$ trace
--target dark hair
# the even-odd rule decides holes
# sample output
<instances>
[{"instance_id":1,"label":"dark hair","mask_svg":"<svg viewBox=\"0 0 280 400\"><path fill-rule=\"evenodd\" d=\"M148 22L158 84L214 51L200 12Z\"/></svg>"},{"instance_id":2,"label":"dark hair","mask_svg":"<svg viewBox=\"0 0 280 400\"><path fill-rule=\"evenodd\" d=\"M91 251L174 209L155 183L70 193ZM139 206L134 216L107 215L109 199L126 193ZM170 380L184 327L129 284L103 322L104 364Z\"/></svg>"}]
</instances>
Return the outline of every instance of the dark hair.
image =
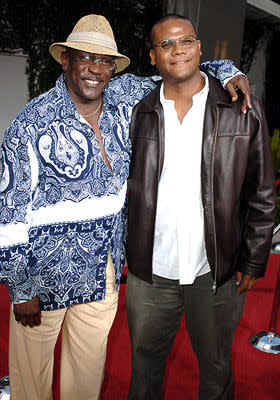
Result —
<instances>
[{"instance_id":1,"label":"dark hair","mask_svg":"<svg viewBox=\"0 0 280 400\"><path fill-rule=\"evenodd\" d=\"M151 29L150 34L150 48L153 48L153 32L155 27L160 24L170 19L179 19L190 22L193 28L195 33L197 33L196 30L196 28L193 22L190 18L174 13L170 14L168 14L161 18L156 22L154 24Z\"/></svg>"}]
</instances>

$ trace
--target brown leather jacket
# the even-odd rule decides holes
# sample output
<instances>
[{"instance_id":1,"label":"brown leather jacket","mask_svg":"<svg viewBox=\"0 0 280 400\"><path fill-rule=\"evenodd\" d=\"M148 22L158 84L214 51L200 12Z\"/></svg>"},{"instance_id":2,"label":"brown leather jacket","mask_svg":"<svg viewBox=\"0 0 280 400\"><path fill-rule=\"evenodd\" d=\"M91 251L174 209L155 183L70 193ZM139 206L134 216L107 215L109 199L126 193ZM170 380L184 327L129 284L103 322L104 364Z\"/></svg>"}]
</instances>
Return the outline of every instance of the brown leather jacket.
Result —
<instances>
[{"instance_id":1,"label":"brown leather jacket","mask_svg":"<svg viewBox=\"0 0 280 400\"><path fill-rule=\"evenodd\" d=\"M206 251L214 282L214 289L230 278L237 271L257 277L263 277L270 250L276 210L275 189L270 143L264 112L257 98L252 98L253 108L245 115L241 113L242 95L235 104L216 79L209 77L209 94L207 99L204 123L201 176L202 198L204 213ZM129 184L128 207L128 250L127 254L129 270L143 280L152 283L152 260L158 187L164 160L164 117L159 98L160 87L157 87L154 91L138 104L133 111L130 133L132 145L132 154ZM181 181L185 186L189 183Z\"/></svg>"}]
</instances>

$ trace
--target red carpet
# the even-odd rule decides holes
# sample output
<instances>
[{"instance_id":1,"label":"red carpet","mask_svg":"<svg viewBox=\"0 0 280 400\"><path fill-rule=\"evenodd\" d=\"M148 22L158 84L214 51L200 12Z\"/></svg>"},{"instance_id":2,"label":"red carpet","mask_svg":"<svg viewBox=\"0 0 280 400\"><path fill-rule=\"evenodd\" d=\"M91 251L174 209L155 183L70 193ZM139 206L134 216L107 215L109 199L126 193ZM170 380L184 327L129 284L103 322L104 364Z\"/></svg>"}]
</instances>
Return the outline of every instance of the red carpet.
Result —
<instances>
[{"instance_id":1,"label":"red carpet","mask_svg":"<svg viewBox=\"0 0 280 400\"><path fill-rule=\"evenodd\" d=\"M234 387L234 400L280 400L280 355L275 355L262 352L252 347L248 342L249 337L258 332L268 329L279 258L279 256L271 255L269 261L267 273L265 279L259 280L255 289L248 293L244 313L235 335L233 350ZM128 389L130 373L130 349L124 299L125 285L121 285L118 312L110 334L105 377L102 392L102 400L125 400ZM197 395L198 373L197 365L182 321L181 327L177 335L172 351L169 356L167 366L164 400L195 400ZM7 289L0 284L0 377L8 374L8 313L9 307ZM59 363L57 360L55 368L54 400L59 400L58 391L58 383L57 372ZM278 314L278 321L277 332L280 333L280 323ZM57 356L60 348L58 343L56 354Z\"/></svg>"}]
</instances>

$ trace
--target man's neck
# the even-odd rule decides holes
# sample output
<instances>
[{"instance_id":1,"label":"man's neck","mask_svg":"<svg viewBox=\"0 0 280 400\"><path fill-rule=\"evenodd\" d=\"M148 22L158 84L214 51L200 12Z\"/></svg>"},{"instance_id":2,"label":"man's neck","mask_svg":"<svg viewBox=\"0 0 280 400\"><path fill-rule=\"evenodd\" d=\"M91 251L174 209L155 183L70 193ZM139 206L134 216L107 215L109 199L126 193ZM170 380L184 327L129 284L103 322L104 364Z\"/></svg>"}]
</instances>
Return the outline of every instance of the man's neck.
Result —
<instances>
[{"instance_id":1,"label":"man's neck","mask_svg":"<svg viewBox=\"0 0 280 400\"><path fill-rule=\"evenodd\" d=\"M205 81L200 74L194 77L184 81L175 82L163 81L164 87L164 95L165 99L169 100L173 100L175 103L175 108L179 121L182 123L184 117L192 106L193 102L193 96L201 91L205 85Z\"/></svg>"},{"instance_id":2,"label":"man's neck","mask_svg":"<svg viewBox=\"0 0 280 400\"><path fill-rule=\"evenodd\" d=\"M166 99L170 100L179 101L183 98L192 98L196 94L202 90L205 84L204 78L201 75L199 70L199 73L192 77L183 81L173 81L163 80L164 88L164 95Z\"/></svg>"}]
</instances>

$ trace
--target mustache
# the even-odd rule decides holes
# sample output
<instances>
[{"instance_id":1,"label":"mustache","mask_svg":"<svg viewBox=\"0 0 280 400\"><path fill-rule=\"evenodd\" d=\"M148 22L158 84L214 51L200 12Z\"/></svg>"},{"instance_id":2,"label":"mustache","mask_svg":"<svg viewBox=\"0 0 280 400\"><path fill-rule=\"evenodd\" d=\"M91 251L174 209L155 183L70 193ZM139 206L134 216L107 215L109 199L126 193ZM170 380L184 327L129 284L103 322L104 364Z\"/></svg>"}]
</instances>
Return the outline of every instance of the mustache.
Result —
<instances>
[{"instance_id":1,"label":"mustache","mask_svg":"<svg viewBox=\"0 0 280 400\"><path fill-rule=\"evenodd\" d=\"M103 80L100 76L93 74L89 74L85 75L81 75L81 77L79 77L83 80L95 80L99 82L104 82L104 78Z\"/></svg>"}]
</instances>

